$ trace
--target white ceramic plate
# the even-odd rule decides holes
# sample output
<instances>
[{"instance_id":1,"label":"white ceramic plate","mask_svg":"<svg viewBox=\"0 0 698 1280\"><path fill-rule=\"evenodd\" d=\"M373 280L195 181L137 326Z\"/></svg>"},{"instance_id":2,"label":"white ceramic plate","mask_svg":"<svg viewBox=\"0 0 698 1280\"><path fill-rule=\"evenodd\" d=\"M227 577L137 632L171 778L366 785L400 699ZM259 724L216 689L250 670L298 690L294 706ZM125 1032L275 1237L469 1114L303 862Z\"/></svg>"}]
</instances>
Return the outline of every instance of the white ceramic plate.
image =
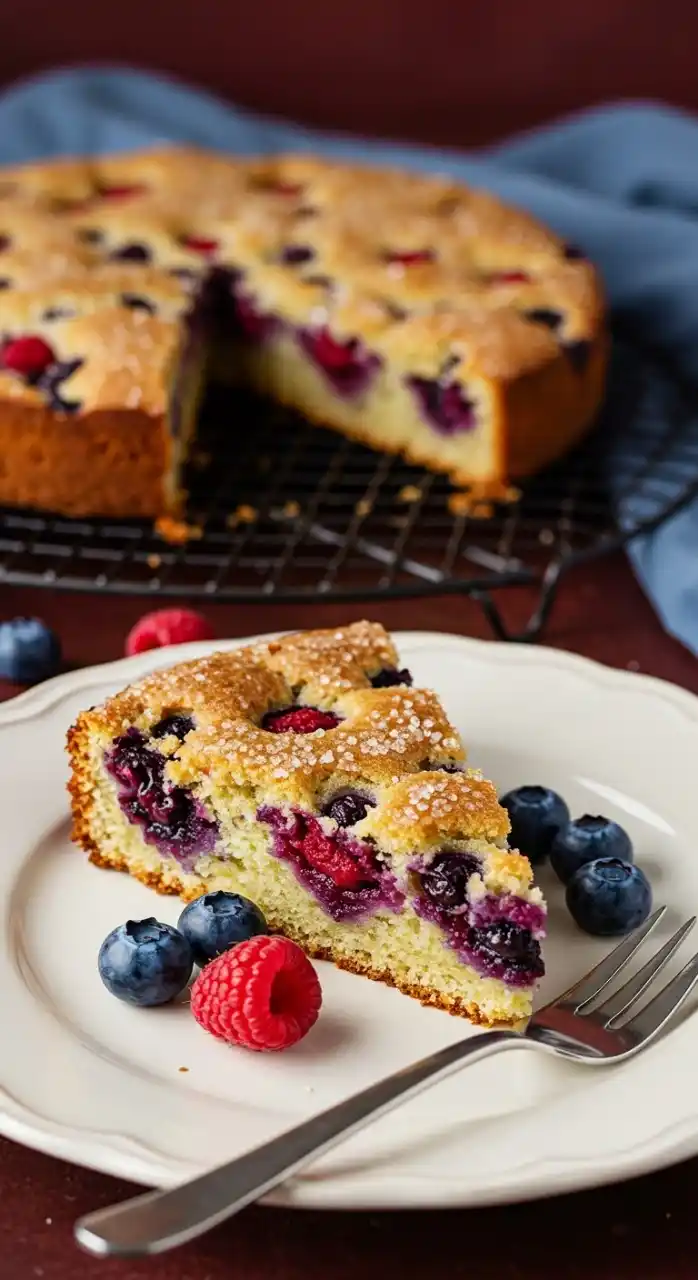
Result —
<instances>
[{"instance_id":1,"label":"white ceramic plate","mask_svg":"<svg viewBox=\"0 0 698 1280\"><path fill-rule=\"evenodd\" d=\"M287 1054L263 1056L230 1049L202 1033L183 1004L158 1010L134 1010L110 998L98 979L95 956L104 934L124 919L155 914L174 923L180 906L121 875L92 868L69 841L64 734L76 713L148 670L222 646L192 645L61 676L0 708L0 984L2 1015L0 1050L0 1132L53 1154L146 1183L166 1185L245 1150L422 1054L475 1031L380 985L320 965L325 1001L321 1019L308 1039ZM472 1066L354 1138L272 1197L277 1203L353 1208L494 1203L569 1190L646 1171L698 1152L695 1074L698 1057L698 1018L688 1016L655 1048L617 1069L587 1071L535 1054L511 1054ZM698 699L662 682L614 671L556 651L477 642L439 634L406 633L397 640L417 683L435 687L470 747L470 756L501 788L539 781L559 789L575 812L605 812L629 828L657 898L672 907L666 932L698 905L695 803L698 753ZM599 959L606 947L580 934L566 916L560 889L549 872L540 878L551 905L542 1003Z\"/></svg>"}]
</instances>

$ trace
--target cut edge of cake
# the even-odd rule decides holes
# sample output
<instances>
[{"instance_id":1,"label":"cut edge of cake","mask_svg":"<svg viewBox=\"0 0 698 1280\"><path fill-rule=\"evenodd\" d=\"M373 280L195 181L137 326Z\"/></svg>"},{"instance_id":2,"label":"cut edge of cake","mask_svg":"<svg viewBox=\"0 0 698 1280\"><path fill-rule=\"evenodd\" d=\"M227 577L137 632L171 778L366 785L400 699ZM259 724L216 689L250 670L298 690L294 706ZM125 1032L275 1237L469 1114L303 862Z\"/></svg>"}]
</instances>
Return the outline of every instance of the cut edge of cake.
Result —
<instances>
[{"instance_id":1,"label":"cut edge of cake","mask_svg":"<svg viewBox=\"0 0 698 1280\"><path fill-rule=\"evenodd\" d=\"M156 890L190 899L217 889L240 892L262 907L271 928L295 940L312 956L389 984L422 1001L486 1025L511 1025L530 1015L533 992L543 969L539 945L545 930L545 906L526 857L506 846L509 821L492 784L466 765L464 747L433 692L410 687L389 635L378 624L360 623L328 631L299 633L271 643L226 651L157 672L79 716L69 733L74 838L96 865L124 870ZM278 716L288 715L306 731L292 732Z\"/></svg>"}]
</instances>

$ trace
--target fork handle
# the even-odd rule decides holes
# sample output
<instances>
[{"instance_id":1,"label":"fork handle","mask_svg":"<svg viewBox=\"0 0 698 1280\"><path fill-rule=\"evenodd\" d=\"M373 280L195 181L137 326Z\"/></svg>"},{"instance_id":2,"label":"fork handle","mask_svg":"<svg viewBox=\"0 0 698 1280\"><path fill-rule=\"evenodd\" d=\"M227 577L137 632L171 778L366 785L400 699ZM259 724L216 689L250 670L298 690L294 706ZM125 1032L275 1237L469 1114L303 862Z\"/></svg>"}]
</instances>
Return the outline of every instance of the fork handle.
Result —
<instances>
[{"instance_id":1,"label":"fork handle","mask_svg":"<svg viewBox=\"0 0 698 1280\"><path fill-rule=\"evenodd\" d=\"M530 1047L530 1042L512 1030L493 1030L452 1044L397 1072L241 1156L190 1181L168 1190L148 1192L128 1201L85 1215L75 1226L75 1239L84 1249L96 1255L131 1257L155 1254L190 1241L242 1210L344 1139L405 1100L454 1072L463 1062L481 1059L510 1046Z\"/></svg>"}]
</instances>

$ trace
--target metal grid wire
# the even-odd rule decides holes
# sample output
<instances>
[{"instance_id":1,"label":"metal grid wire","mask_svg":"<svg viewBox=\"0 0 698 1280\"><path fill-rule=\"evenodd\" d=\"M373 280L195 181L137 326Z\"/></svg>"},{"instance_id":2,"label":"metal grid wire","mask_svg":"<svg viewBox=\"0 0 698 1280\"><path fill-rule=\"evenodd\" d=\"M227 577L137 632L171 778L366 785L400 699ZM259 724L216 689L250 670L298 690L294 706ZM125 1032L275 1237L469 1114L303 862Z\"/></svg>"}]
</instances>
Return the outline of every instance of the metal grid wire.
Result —
<instances>
[{"instance_id":1,"label":"metal grid wire","mask_svg":"<svg viewBox=\"0 0 698 1280\"><path fill-rule=\"evenodd\" d=\"M211 440L226 441L227 459L196 478L193 503L202 536L178 547L162 542L148 522L67 519L0 509L0 582L84 590L244 601L359 598L456 592L477 595L501 638L532 639L541 631L561 575L580 562L614 548L661 523L698 493L698 404L667 369L627 343L616 342L607 405L597 431L574 455L527 484L518 500L485 513L456 512L448 481L309 425L281 411L243 396L234 403L212 395L206 409ZM509 637L491 595L493 589L531 583L541 586L538 604L523 635Z\"/></svg>"}]
</instances>

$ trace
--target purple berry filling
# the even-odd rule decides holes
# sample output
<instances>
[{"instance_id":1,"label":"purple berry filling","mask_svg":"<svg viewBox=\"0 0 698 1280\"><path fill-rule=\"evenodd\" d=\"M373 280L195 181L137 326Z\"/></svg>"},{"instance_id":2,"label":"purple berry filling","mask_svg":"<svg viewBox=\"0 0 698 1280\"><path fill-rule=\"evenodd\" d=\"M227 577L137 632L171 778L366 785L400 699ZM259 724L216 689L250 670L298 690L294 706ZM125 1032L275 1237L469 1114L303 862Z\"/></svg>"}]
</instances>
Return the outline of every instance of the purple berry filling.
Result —
<instances>
[{"instance_id":1,"label":"purple berry filling","mask_svg":"<svg viewBox=\"0 0 698 1280\"><path fill-rule=\"evenodd\" d=\"M436 856L426 869L421 873L421 887L432 905L437 908L438 913L465 912L468 903L467 884L472 875L481 873L482 865L479 859L474 855L445 852Z\"/></svg>"},{"instance_id":2,"label":"purple berry filling","mask_svg":"<svg viewBox=\"0 0 698 1280\"><path fill-rule=\"evenodd\" d=\"M443 384L433 379L410 377L406 381L416 399L422 414L431 426L441 434L449 436L473 430L477 425L477 419L473 402L467 398L462 387L454 382Z\"/></svg>"},{"instance_id":3,"label":"purple berry filling","mask_svg":"<svg viewBox=\"0 0 698 1280\"><path fill-rule=\"evenodd\" d=\"M154 726L151 733L154 738L162 738L173 734L181 741L196 727L193 720L190 716L181 713L176 713L165 717Z\"/></svg>"},{"instance_id":4,"label":"purple berry filling","mask_svg":"<svg viewBox=\"0 0 698 1280\"><path fill-rule=\"evenodd\" d=\"M531 987L544 971L539 942L545 928L545 911L539 906L525 902L514 895L469 897L468 882L471 876L481 871L481 862L474 854L443 851L426 866L423 859L416 859L411 868L419 876L419 891L414 902L415 910L420 917L438 926L444 933L448 943L458 954L460 959L484 976L500 979L510 986Z\"/></svg>"},{"instance_id":5,"label":"purple berry filling","mask_svg":"<svg viewBox=\"0 0 698 1280\"><path fill-rule=\"evenodd\" d=\"M292 266L304 264L312 260L315 256L315 252L310 246L299 244L291 244L284 247L281 254L281 261L286 265Z\"/></svg>"},{"instance_id":6,"label":"purple berry filling","mask_svg":"<svg viewBox=\"0 0 698 1280\"><path fill-rule=\"evenodd\" d=\"M380 365L380 358L366 350L357 338L342 342L332 336L328 329L298 329L297 336L301 347L328 380L336 393L346 398L353 398L365 392Z\"/></svg>"},{"instance_id":7,"label":"purple berry filling","mask_svg":"<svg viewBox=\"0 0 698 1280\"><path fill-rule=\"evenodd\" d=\"M373 798L362 792L346 791L335 796L323 806L322 813L331 818L342 828L353 826L365 818L369 808L374 807L376 802Z\"/></svg>"},{"instance_id":8,"label":"purple berry filling","mask_svg":"<svg viewBox=\"0 0 698 1280\"><path fill-rule=\"evenodd\" d=\"M235 293L235 328L239 336L250 342L259 343L264 342L280 329L282 325L281 319L273 314L264 312L256 303L251 296L238 289Z\"/></svg>"},{"instance_id":9,"label":"purple berry filling","mask_svg":"<svg viewBox=\"0 0 698 1280\"><path fill-rule=\"evenodd\" d=\"M544 974L544 968L539 943L533 937L530 931L507 920L499 920L481 928L472 926L467 932L462 952L469 955L469 963L482 974L502 980L510 986L529 986Z\"/></svg>"},{"instance_id":10,"label":"purple berry filling","mask_svg":"<svg viewBox=\"0 0 698 1280\"><path fill-rule=\"evenodd\" d=\"M130 822L140 827L145 841L157 848L160 853L173 857L186 870L192 870L198 856L214 851L218 835L218 825L208 817L203 805L185 788L171 783L165 776L166 757L148 746L144 734L132 727L126 734L116 739L110 751L105 754L105 767L117 784L120 808Z\"/></svg>"},{"instance_id":11,"label":"purple berry filling","mask_svg":"<svg viewBox=\"0 0 698 1280\"><path fill-rule=\"evenodd\" d=\"M273 832L273 853L281 861L290 865L299 882L314 897L329 916L337 922L358 921L369 917L380 909L399 910L404 900L393 875L380 864L370 844L352 838L342 832L328 837L316 816L298 810L288 813L266 804L259 809L257 819L271 827Z\"/></svg>"},{"instance_id":12,"label":"purple berry filling","mask_svg":"<svg viewBox=\"0 0 698 1280\"><path fill-rule=\"evenodd\" d=\"M546 923L546 913L543 907L533 903L527 902L513 894L499 896L487 895L471 905L471 923L478 927L484 926L506 920L529 931L534 937L539 939L544 935Z\"/></svg>"},{"instance_id":13,"label":"purple berry filling","mask_svg":"<svg viewBox=\"0 0 698 1280\"><path fill-rule=\"evenodd\" d=\"M411 686L413 682L413 677L408 669L399 670L395 668L383 668L375 675L370 678L372 687L377 688L391 687L403 685Z\"/></svg>"}]
</instances>

